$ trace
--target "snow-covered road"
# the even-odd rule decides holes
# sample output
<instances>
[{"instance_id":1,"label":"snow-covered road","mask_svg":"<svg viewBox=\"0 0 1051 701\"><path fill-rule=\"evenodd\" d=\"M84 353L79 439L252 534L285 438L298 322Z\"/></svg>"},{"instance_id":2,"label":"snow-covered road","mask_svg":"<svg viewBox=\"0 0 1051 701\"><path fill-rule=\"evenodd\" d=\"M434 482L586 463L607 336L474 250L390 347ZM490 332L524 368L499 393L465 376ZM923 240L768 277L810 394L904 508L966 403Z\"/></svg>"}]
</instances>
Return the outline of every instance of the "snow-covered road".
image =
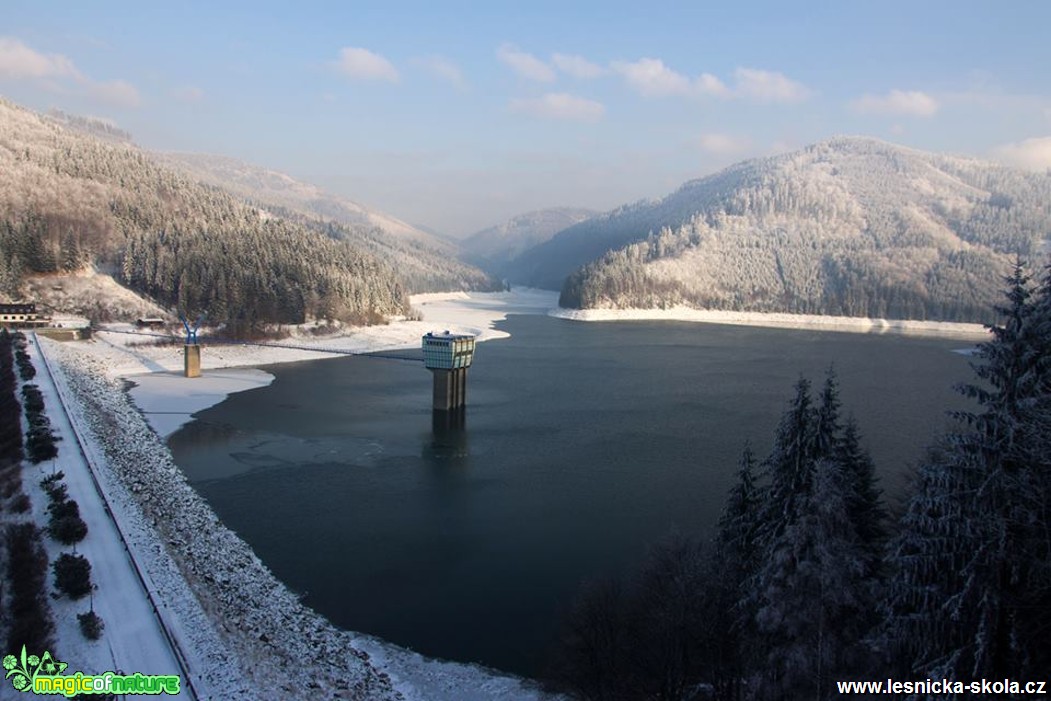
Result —
<instances>
[{"instance_id":1,"label":"snow-covered road","mask_svg":"<svg viewBox=\"0 0 1051 701\"><path fill-rule=\"evenodd\" d=\"M81 440L75 418L66 409L64 382L54 376L34 334L28 351L38 371L34 381L41 391L53 431L59 439L59 456L48 464L48 469L32 468L34 514L44 521L47 497L39 486L40 478L53 471L62 471L70 498L78 502L81 516L88 527L88 535L75 549L91 563L91 576L98 593L81 601L58 600L54 606L59 659L69 662L68 674L78 671L88 674L119 670L127 674L182 675L182 691L176 698L195 699L192 676L179 649L179 644L163 620L172 616L163 602L154 599L151 583L138 566L134 553L130 551L97 480L93 464L98 459L90 442ZM80 635L75 614L87 611L91 604L106 625L101 640L90 643ZM49 560L72 549L48 541Z\"/></svg>"}]
</instances>

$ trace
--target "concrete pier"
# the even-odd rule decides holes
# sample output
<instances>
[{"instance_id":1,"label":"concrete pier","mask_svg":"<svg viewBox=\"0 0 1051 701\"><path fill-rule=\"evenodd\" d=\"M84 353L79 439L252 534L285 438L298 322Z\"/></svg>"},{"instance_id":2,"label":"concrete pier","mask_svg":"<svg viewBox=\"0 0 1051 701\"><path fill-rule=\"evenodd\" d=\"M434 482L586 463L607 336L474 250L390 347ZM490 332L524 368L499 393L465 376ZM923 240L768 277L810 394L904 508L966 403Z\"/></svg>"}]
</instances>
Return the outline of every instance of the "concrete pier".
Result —
<instances>
[{"instance_id":1,"label":"concrete pier","mask_svg":"<svg viewBox=\"0 0 1051 701\"><path fill-rule=\"evenodd\" d=\"M184 347L184 376L188 378L195 378L201 376L201 350L199 344L186 344Z\"/></svg>"},{"instance_id":2,"label":"concrete pier","mask_svg":"<svg viewBox=\"0 0 1051 701\"><path fill-rule=\"evenodd\" d=\"M456 369L432 369L433 377L433 410L438 411L448 411L466 406L466 390L467 368L458 368Z\"/></svg>"}]
</instances>

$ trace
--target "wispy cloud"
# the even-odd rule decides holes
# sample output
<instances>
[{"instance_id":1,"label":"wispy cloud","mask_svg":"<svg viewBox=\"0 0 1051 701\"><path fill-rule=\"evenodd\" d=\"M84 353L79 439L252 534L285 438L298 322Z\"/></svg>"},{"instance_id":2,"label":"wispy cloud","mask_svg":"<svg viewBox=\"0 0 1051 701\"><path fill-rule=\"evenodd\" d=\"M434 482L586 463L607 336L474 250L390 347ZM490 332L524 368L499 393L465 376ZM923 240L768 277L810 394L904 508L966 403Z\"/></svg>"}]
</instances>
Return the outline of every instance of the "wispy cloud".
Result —
<instances>
[{"instance_id":1,"label":"wispy cloud","mask_svg":"<svg viewBox=\"0 0 1051 701\"><path fill-rule=\"evenodd\" d=\"M995 159L1013 166L1033 170L1042 171L1051 169L1051 136L1031 138L1018 142L1005 144L992 150L992 154Z\"/></svg>"},{"instance_id":2,"label":"wispy cloud","mask_svg":"<svg viewBox=\"0 0 1051 701\"><path fill-rule=\"evenodd\" d=\"M336 69L346 76L354 80L398 82L399 78L399 73L392 63L382 56L366 49L358 47L345 47L340 50L339 57L334 64Z\"/></svg>"},{"instance_id":3,"label":"wispy cloud","mask_svg":"<svg viewBox=\"0 0 1051 701\"><path fill-rule=\"evenodd\" d=\"M9 37L0 37L0 78L19 80L23 79L66 78L84 79L82 75L69 58L60 54L46 54L38 52L16 39Z\"/></svg>"},{"instance_id":4,"label":"wispy cloud","mask_svg":"<svg viewBox=\"0 0 1051 701\"><path fill-rule=\"evenodd\" d=\"M726 87L715 75L703 74L696 79L692 79L666 66L661 59L643 58L633 62L615 61L611 63L611 68L623 77L629 86L644 97L688 96L693 95L710 95L723 96L728 92Z\"/></svg>"},{"instance_id":5,"label":"wispy cloud","mask_svg":"<svg viewBox=\"0 0 1051 701\"><path fill-rule=\"evenodd\" d=\"M538 82L553 82L556 78L555 72L550 65L531 54L520 50L512 44L502 44L496 53L498 59L521 77Z\"/></svg>"},{"instance_id":6,"label":"wispy cloud","mask_svg":"<svg viewBox=\"0 0 1051 701\"><path fill-rule=\"evenodd\" d=\"M937 100L921 91L906 91L895 89L884 95L878 95L866 94L850 103L851 109L862 114L881 114L926 117L936 114L940 106Z\"/></svg>"},{"instance_id":7,"label":"wispy cloud","mask_svg":"<svg viewBox=\"0 0 1051 701\"><path fill-rule=\"evenodd\" d=\"M802 101L810 95L810 90L800 83L790 79L780 72L740 67L735 70L735 87L734 94L738 97L764 103L788 103Z\"/></svg>"},{"instance_id":8,"label":"wispy cloud","mask_svg":"<svg viewBox=\"0 0 1051 701\"><path fill-rule=\"evenodd\" d=\"M85 84L85 92L92 98L115 106L129 108L138 107L141 103L141 98L136 88L125 80L113 80L102 82L89 82Z\"/></svg>"},{"instance_id":9,"label":"wispy cloud","mask_svg":"<svg viewBox=\"0 0 1051 701\"><path fill-rule=\"evenodd\" d=\"M119 107L131 108L141 105L141 99L136 87L124 80L95 81L79 70L71 59L61 54L39 52L14 37L0 37L0 79L34 81L44 88L55 92L81 94L99 102Z\"/></svg>"},{"instance_id":10,"label":"wispy cloud","mask_svg":"<svg viewBox=\"0 0 1051 701\"><path fill-rule=\"evenodd\" d=\"M695 97L714 97L722 99L741 99L763 103L779 102L783 103L800 101L807 98L811 91L803 85L778 72L749 68L738 68L734 73L734 83L732 87L718 77L710 73L704 73L692 78L669 67L659 58L643 58L633 62L615 61L610 67L623 78L630 87L644 97L665 97L672 96Z\"/></svg>"},{"instance_id":11,"label":"wispy cloud","mask_svg":"<svg viewBox=\"0 0 1051 701\"><path fill-rule=\"evenodd\" d=\"M602 103L566 93L548 93L539 98L525 99L514 99L509 102L511 111L549 119L591 122L601 120L605 114L605 108Z\"/></svg>"},{"instance_id":12,"label":"wispy cloud","mask_svg":"<svg viewBox=\"0 0 1051 701\"><path fill-rule=\"evenodd\" d=\"M603 67L577 55L571 55L559 53L554 53L551 57L551 63L560 71L575 78L582 79L593 79L603 75L607 72Z\"/></svg>"},{"instance_id":13,"label":"wispy cloud","mask_svg":"<svg viewBox=\"0 0 1051 701\"><path fill-rule=\"evenodd\" d=\"M466 90L467 82L460 67L453 61L443 56L433 55L413 61L434 77L453 86L459 90Z\"/></svg>"},{"instance_id":14,"label":"wispy cloud","mask_svg":"<svg viewBox=\"0 0 1051 701\"><path fill-rule=\"evenodd\" d=\"M745 137L739 137L723 133L704 133L698 137L697 142L702 151L716 155L729 155L738 154L747 150L751 147L751 141Z\"/></svg>"}]
</instances>

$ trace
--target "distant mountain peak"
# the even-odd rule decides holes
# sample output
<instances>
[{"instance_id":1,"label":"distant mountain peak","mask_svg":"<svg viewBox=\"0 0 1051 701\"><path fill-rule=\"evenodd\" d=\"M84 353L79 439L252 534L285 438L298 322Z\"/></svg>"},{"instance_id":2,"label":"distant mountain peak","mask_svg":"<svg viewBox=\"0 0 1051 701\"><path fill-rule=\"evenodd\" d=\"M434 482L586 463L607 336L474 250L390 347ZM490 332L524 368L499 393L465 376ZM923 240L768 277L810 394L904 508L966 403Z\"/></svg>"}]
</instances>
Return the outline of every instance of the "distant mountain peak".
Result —
<instances>
[{"instance_id":1,"label":"distant mountain peak","mask_svg":"<svg viewBox=\"0 0 1051 701\"><path fill-rule=\"evenodd\" d=\"M545 242L560 231L597 215L597 211L576 207L556 207L531 211L517 215L501 223L479 231L463 240L462 245L465 259L482 267L499 273L507 264L524 251Z\"/></svg>"}]
</instances>

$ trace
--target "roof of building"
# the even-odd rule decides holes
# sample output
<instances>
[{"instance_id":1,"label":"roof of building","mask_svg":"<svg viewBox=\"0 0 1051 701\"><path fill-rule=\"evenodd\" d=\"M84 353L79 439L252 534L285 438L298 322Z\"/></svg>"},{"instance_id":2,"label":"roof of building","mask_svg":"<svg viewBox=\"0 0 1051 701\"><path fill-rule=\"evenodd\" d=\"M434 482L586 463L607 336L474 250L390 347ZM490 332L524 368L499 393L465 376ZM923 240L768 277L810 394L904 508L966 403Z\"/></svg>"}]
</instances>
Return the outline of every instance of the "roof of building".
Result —
<instances>
[{"instance_id":1,"label":"roof of building","mask_svg":"<svg viewBox=\"0 0 1051 701\"><path fill-rule=\"evenodd\" d=\"M441 333L429 332L423 336L424 339L448 340L456 340L469 339L474 340L476 337L470 334L452 334L447 330Z\"/></svg>"}]
</instances>

